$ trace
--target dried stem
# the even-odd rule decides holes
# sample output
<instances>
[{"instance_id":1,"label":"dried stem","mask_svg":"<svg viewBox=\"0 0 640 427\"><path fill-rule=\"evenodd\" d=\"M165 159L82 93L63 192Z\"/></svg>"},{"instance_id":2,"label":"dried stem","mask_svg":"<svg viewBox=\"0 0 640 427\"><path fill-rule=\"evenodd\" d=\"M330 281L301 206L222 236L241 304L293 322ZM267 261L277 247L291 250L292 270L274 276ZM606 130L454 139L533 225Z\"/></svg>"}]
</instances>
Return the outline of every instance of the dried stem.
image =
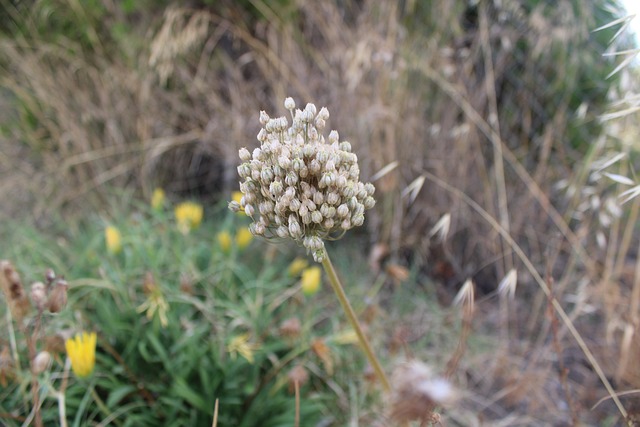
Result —
<instances>
[{"instance_id":1,"label":"dried stem","mask_svg":"<svg viewBox=\"0 0 640 427\"><path fill-rule=\"evenodd\" d=\"M322 260L322 264L328 276L332 287L352 327L356 333L362 348L367 356L368 360L382 384L385 391L390 393L391 389L390 384L377 358L374 353L368 340L364 334L354 311L346 295L326 250Z\"/></svg>"},{"instance_id":2,"label":"dried stem","mask_svg":"<svg viewBox=\"0 0 640 427\"><path fill-rule=\"evenodd\" d=\"M37 314L31 335L24 333L27 338L27 343L29 358L29 364L32 376L31 386L33 399L33 407L34 425L37 427L43 427L42 415L40 409L40 399L39 394L40 390L37 372L35 371L34 362L36 355L36 343L40 328L42 314L42 310L39 310Z\"/></svg>"}]
</instances>

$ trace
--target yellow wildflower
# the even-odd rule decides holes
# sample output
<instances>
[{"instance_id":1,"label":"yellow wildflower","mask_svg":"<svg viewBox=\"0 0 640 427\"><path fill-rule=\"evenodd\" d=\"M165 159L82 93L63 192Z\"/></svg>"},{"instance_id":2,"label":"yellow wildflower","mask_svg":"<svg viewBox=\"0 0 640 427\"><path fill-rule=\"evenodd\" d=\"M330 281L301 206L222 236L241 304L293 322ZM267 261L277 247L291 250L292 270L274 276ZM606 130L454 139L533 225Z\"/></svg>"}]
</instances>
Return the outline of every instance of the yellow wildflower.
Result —
<instances>
[{"instance_id":1,"label":"yellow wildflower","mask_svg":"<svg viewBox=\"0 0 640 427\"><path fill-rule=\"evenodd\" d=\"M163 189L161 188L156 188L153 192L151 200L151 205L152 209L157 211L162 209L163 206L165 201L165 193Z\"/></svg>"},{"instance_id":2,"label":"yellow wildflower","mask_svg":"<svg viewBox=\"0 0 640 427\"><path fill-rule=\"evenodd\" d=\"M162 328L166 327L168 323L167 313L169 306L165 299L161 289L154 284L151 288L148 289L148 298L135 310L139 313L146 312L146 317L150 320L152 320L157 311Z\"/></svg>"},{"instance_id":3,"label":"yellow wildflower","mask_svg":"<svg viewBox=\"0 0 640 427\"><path fill-rule=\"evenodd\" d=\"M237 231L235 239L236 243L236 244L240 250L244 249L250 244L253 239L253 234L248 230L250 229L244 227Z\"/></svg>"},{"instance_id":4,"label":"yellow wildflower","mask_svg":"<svg viewBox=\"0 0 640 427\"><path fill-rule=\"evenodd\" d=\"M233 193L232 191L232 201L236 201L239 205L243 196L242 192L238 191L234 191ZM246 215L244 211L245 210L240 209L237 213L240 215Z\"/></svg>"},{"instance_id":5,"label":"yellow wildflower","mask_svg":"<svg viewBox=\"0 0 640 427\"><path fill-rule=\"evenodd\" d=\"M305 295L313 295L319 290L321 282L321 270L319 266L314 266L306 269L302 272L302 278L301 280L302 290Z\"/></svg>"},{"instance_id":6,"label":"yellow wildflower","mask_svg":"<svg viewBox=\"0 0 640 427\"><path fill-rule=\"evenodd\" d=\"M118 253L122 250L122 239L120 231L116 227L112 226L107 226L105 230L105 239L106 245L108 252L114 255Z\"/></svg>"},{"instance_id":7,"label":"yellow wildflower","mask_svg":"<svg viewBox=\"0 0 640 427\"><path fill-rule=\"evenodd\" d=\"M223 252L227 254L230 252L232 243L232 238L229 232L227 231L221 231L223 232L218 233L217 238L219 244Z\"/></svg>"},{"instance_id":8,"label":"yellow wildflower","mask_svg":"<svg viewBox=\"0 0 640 427\"><path fill-rule=\"evenodd\" d=\"M232 338L226 349L234 360L237 356L238 353L250 363L253 364L254 362L254 352L260 348L259 344L249 343L250 336L249 332Z\"/></svg>"},{"instance_id":9,"label":"yellow wildflower","mask_svg":"<svg viewBox=\"0 0 640 427\"><path fill-rule=\"evenodd\" d=\"M290 277L295 277L299 276L304 269L308 267L308 261L304 258L302 258L298 257L293 260L288 269L288 273Z\"/></svg>"},{"instance_id":10,"label":"yellow wildflower","mask_svg":"<svg viewBox=\"0 0 640 427\"><path fill-rule=\"evenodd\" d=\"M359 341L356 332L352 329L348 329L338 333L334 335L331 339L332 342L339 345L354 344L358 344Z\"/></svg>"},{"instance_id":11,"label":"yellow wildflower","mask_svg":"<svg viewBox=\"0 0 640 427\"><path fill-rule=\"evenodd\" d=\"M203 207L197 203L191 202L184 202L175 207L175 211L174 211L179 230L184 234L188 234L192 230L198 228L203 218Z\"/></svg>"},{"instance_id":12,"label":"yellow wildflower","mask_svg":"<svg viewBox=\"0 0 640 427\"><path fill-rule=\"evenodd\" d=\"M67 354L71 362L72 369L76 376L80 377L80 378L89 376L93 371L95 364L95 353L97 337L95 332L88 333L84 332L76 335L74 338L67 339L65 343Z\"/></svg>"}]
</instances>

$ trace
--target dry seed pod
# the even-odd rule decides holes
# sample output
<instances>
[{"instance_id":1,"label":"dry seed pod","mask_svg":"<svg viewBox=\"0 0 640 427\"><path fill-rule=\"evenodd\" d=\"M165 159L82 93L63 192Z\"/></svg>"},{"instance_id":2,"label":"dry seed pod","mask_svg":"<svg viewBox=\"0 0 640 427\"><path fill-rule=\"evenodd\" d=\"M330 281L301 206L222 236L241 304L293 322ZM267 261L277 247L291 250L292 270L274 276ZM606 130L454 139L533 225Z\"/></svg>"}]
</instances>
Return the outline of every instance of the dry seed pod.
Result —
<instances>
[{"instance_id":1,"label":"dry seed pod","mask_svg":"<svg viewBox=\"0 0 640 427\"><path fill-rule=\"evenodd\" d=\"M68 284L64 279L60 279L53 285L50 291L48 300L47 305L49 312L53 313L57 313L61 311L66 306L67 300L67 296Z\"/></svg>"},{"instance_id":2,"label":"dry seed pod","mask_svg":"<svg viewBox=\"0 0 640 427\"><path fill-rule=\"evenodd\" d=\"M47 302L47 298L46 289L44 283L40 282L36 282L31 285L31 291L30 293L31 301L38 311L42 311L45 307Z\"/></svg>"},{"instance_id":3,"label":"dry seed pod","mask_svg":"<svg viewBox=\"0 0 640 427\"><path fill-rule=\"evenodd\" d=\"M17 321L22 320L29 311L31 307L18 273L17 272L9 261L3 260L0 263L0 287L5 295L6 300L13 318Z\"/></svg>"},{"instance_id":4,"label":"dry seed pod","mask_svg":"<svg viewBox=\"0 0 640 427\"><path fill-rule=\"evenodd\" d=\"M289 386L289 391L293 392L295 388L295 384L297 383L298 387L302 387L309 379L309 375L306 369L301 365L297 365L291 369L287 375L288 382Z\"/></svg>"},{"instance_id":5,"label":"dry seed pod","mask_svg":"<svg viewBox=\"0 0 640 427\"><path fill-rule=\"evenodd\" d=\"M299 337L301 330L301 321L297 318L289 318L281 323L279 330L280 335L286 338L291 339L295 339Z\"/></svg>"},{"instance_id":6,"label":"dry seed pod","mask_svg":"<svg viewBox=\"0 0 640 427\"><path fill-rule=\"evenodd\" d=\"M40 374L49 368L52 362L52 358L49 352L45 351L40 351L35 357L32 362L32 370L35 375Z\"/></svg>"}]
</instances>

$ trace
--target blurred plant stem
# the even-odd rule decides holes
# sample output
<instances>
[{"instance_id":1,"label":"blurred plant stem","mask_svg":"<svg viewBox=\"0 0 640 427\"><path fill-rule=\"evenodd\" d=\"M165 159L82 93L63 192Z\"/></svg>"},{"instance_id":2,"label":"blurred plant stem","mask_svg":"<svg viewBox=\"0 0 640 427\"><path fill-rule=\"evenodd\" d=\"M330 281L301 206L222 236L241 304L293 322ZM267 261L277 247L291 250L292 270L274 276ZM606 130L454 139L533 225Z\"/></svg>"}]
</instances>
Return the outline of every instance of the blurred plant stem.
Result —
<instances>
[{"instance_id":1,"label":"blurred plant stem","mask_svg":"<svg viewBox=\"0 0 640 427\"><path fill-rule=\"evenodd\" d=\"M358 337L359 342L376 374L383 386L385 392L391 392L390 384L377 358L374 353L368 340L364 334L354 311L346 295L328 254L325 248L325 254L322 260L322 264L328 276L332 287L351 325Z\"/></svg>"}]
</instances>

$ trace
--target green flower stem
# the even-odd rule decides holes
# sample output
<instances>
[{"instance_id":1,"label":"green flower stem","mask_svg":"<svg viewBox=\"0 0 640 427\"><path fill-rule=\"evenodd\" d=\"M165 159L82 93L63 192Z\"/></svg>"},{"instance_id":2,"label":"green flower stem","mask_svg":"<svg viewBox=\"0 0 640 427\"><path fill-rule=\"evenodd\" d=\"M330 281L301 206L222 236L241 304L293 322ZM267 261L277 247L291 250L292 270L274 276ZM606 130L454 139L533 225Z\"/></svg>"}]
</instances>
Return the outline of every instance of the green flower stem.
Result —
<instances>
[{"instance_id":1,"label":"green flower stem","mask_svg":"<svg viewBox=\"0 0 640 427\"><path fill-rule=\"evenodd\" d=\"M391 389L390 384L377 358L374 353L368 340L361 329L360 324L352 307L346 295L334 268L331 262L327 251L326 251L322 260L322 264L328 276L332 287L337 296L348 319L356 333L360 343L367 357L377 376L381 382L386 392L390 392Z\"/></svg>"}]
</instances>

